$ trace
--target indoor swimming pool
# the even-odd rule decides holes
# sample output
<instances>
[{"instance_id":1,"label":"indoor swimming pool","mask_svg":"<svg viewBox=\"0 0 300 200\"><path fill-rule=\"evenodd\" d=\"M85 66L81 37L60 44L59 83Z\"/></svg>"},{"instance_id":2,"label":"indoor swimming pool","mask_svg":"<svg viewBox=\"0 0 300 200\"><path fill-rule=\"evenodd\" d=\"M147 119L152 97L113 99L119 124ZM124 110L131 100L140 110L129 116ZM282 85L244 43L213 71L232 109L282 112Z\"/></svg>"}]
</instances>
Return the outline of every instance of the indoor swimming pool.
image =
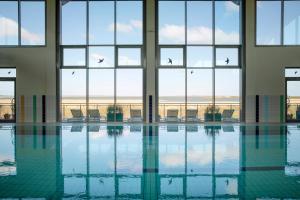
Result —
<instances>
[{"instance_id":1,"label":"indoor swimming pool","mask_svg":"<svg viewBox=\"0 0 300 200\"><path fill-rule=\"evenodd\" d=\"M132 124L88 124L26 125L20 125L2 124L0 128L0 199L300 199L300 126L295 124L287 125L241 125L237 124L205 125L164 124L154 125Z\"/></svg>"}]
</instances>

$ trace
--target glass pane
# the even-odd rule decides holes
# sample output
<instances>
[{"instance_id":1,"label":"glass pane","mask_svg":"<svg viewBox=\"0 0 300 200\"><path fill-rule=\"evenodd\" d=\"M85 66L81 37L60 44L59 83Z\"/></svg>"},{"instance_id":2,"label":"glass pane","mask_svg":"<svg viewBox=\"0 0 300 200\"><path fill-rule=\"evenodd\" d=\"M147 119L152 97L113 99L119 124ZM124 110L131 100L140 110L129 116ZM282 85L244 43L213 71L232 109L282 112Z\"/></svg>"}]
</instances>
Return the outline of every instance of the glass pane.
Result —
<instances>
[{"instance_id":1,"label":"glass pane","mask_svg":"<svg viewBox=\"0 0 300 200\"><path fill-rule=\"evenodd\" d=\"M109 116L109 108L114 107L114 70L112 69L90 69L89 72L89 120L97 122L98 121L106 121L106 120Z\"/></svg>"},{"instance_id":2,"label":"glass pane","mask_svg":"<svg viewBox=\"0 0 300 200\"><path fill-rule=\"evenodd\" d=\"M256 29L257 33L256 38L256 43L259 45L278 45L282 42L280 42L281 34L281 1L257 1L257 7L256 5L257 12L256 21L257 25Z\"/></svg>"},{"instance_id":3,"label":"glass pane","mask_svg":"<svg viewBox=\"0 0 300 200\"><path fill-rule=\"evenodd\" d=\"M159 1L159 44L184 44L185 42L185 2L183 1Z\"/></svg>"},{"instance_id":4,"label":"glass pane","mask_svg":"<svg viewBox=\"0 0 300 200\"><path fill-rule=\"evenodd\" d=\"M119 48L118 51L118 65L121 66L141 66L141 49L139 48Z\"/></svg>"},{"instance_id":5,"label":"glass pane","mask_svg":"<svg viewBox=\"0 0 300 200\"><path fill-rule=\"evenodd\" d=\"M16 1L0 1L0 45L18 45L18 2Z\"/></svg>"},{"instance_id":6,"label":"glass pane","mask_svg":"<svg viewBox=\"0 0 300 200\"><path fill-rule=\"evenodd\" d=\"M84 48L79 49L73 48L66 49L66 47L63 51L63 65L66 66L84 66L87 64L85 63L86 57L86 52Z\"/></svg>"},{"instance_id":7,"label":"glass pane","mask_svg":"<svg viewBox=\"0 0 300 200\"><path fill-rule=\"evenodd\" d=\"M288 81L287 84L287 120L300 120L300 92L299 87L300 89L300 81Z\"/></svg>"},{"instance_id":8,"label":"glass pane","mask_svg":"<svg viewBox=\"0 0 300 200\"><path fill-rule=\"evenodd\" d=\"M216 69L215 72L215 99L216 103L215 116L216 121L227 121L232 122L239 121L240 111L240 70L238 69Z\"/></svg>"},{"instance_id":9,"label":"glass pane","mask_svg":"<svg viewBox=\"0 0 300 200\"><path fill-rule=\"evenodd\" d=\"M190 44L212 44L212 2L210 1L187 1L187 43Z\"/></svg>"},{"instance_id":10,"label":"glass pane","mask_svg":"<svg viewBox=\"0 0 300 200\"><path fill-rule=\"evenodd\" d=\"M45 45L45 2L43 1L31 1L33 2L25 1L21 1L21 44L24 45Z\"/></svg>"},{"instance_id":11,"label":"glass pane","mask_svg":"<svg viewBox=\"0 0 300 200\"><path fill-rule=\"evenodd\" d=\"M142 44L143 42L143 2L141 1L117 1L117 22L116 26L117 30L117 44Z\"/></svg>"},{"instance_id":12,"label":"glass pane","mask_svg":"<svg viewBox=\"0 0 300 200\"><path fill-rule=\"evenodd\" d=\"M286 1L288 0L284 1L284 44L289 45L299 45L300 43L300 2L298 1Z\"/></svg>"},{"instance_id":13,"label":"glass pane","mask_svg":"<svg viewBox=\"0 0 300 200\"><path fill-rule=\"evenodd\" d=\"M160 65L165 66L183 66L183 48L161 48L160 51Z\"/></svg>"},{"instance_id":14,"label":"glass pane","mask_svg":"<svg viewBox=\"0 0 300 200\"><path fill-rule=\"evenodd\" d=\"M211 47L206 47L188 46L187 49L187 67L213 67L213 63L212 65L213 59L213 48Z\"/></svg>"},{"instance_id":15,"label":"glass pane","mask_svg":"<svg viewBox=\"0 0 300 200\"><path fill-rule=\"evenodd\" d=\"M120 118L121 120L121 118L126 121L138 121L142 122L143 118L142 119L143 113L143 70L141 69L118 69L117 72L117 106L119 110Z\"/></svg>"},{"instance_id":16,"label":"glass pane","mask_svg":"<svg viewBox=\"0 0 300 200\"><path fill-rule=\"evenodd\" d=\"M215 33L215 43L218 44L240 44L240 1L238 0L234 0L236 1L216 1L215 4L215 14L216 14L215 18L216 22L215 23L216 28Z\"/></svg>"},{"instance_id":17,"label":"glass pane","mask_svg":"<svg viewBox=\"0 0 300 200\"><path fill-rule=\"evenodd\" d=\"M115 58L114 47L89 47L89 67L112 67L112 69L115 65L114 60Z\"/></svg>"},{"instance_id":18,"label":"glass pane","mask_svg":"<svg viewBox=\"0 0 300 200\"><path fill-rule=\"evenodd\" d=\"M61 107L62 111L62 119L63 121L74 122L82 122L85 120L86 112L86 70L84 69L63 69L61 74L61 83L62 99L62 103Z\"/></svg>"},{"instance_id":19,"label":"glass pane","mask_svg":"<svg viewBox=\"0 0 300 200\"><path fill-rule=\"evenodd\" d=\"M71 1L64 4L63 3L62 10L62 44L65 45L75 45L86 44L86 1Z\"/></svg>"},{"instance_id":20,"label":"glass pane","mask_svg":"<svg viewBox=\"0 0 300 200\"><path fill-rule=\"evenodd\" d=\"M92 44L114 44L114 1L89 1L89 43Z\"/></svg>"},{"instance_id":21,"label":"glass pane","mask_svg":"<svg viewBox=\"0 0 300 200\"><path fill-rule=\"evenodd\" d=\"M159 72L159 116L161 121L174 122L178 122L184 119L185 113L185 69L160 69Z\"/></svg>"},{"instance_id":22,"label":"glass pane","mask_svg":"<svg viewBox=\"0 0 300 200\"><path fill-rule=\"evenodd\" d=\"M187 72L187 121L189 122L208 121L212 121L212 114L206 111L212 106L212 101L213 89L212 91L213 76L212 69L188 69Z\"/></svg>"},{"instance_id":23,"label":"glass pane","mask_svg":"<svg viewBox=\"0 0 300 200\"><path fill-rule=\"evenodd\" d=\"M300 68L288 68L286 69L285 70L285 77L300 77Z\"/></svg>"},{"instance_id":24,"label":"glass pane","mask_svg":"<svg viewBox=\"0 0 300 200\"><path fill-rule=\"evenodd\" d=\"M1 69L0 67L0 78L3 77L16 77L16 69L14 68L3 68Z\"/></svg>"},{"instance_id":25,"label":"glass pane","mask_svg":"<svg viewBox=\"0 0 300 200\"><path fill-rule=\"evenodd\" d=\"M236 48L216 48L216 65L219 66L238 66L239 64L238 53L238 49Z\"/></svg>"},{"instance_id":26,"label":"glass pane","mask_svg":"<svg viewBox=\"0 0 300 200\"><path fill-rule=\"evenodd\" d=\"M15 82L13 81L0 81L0 121L3 120L14 120L15 116Z\"/></svg>"}]
</instances>

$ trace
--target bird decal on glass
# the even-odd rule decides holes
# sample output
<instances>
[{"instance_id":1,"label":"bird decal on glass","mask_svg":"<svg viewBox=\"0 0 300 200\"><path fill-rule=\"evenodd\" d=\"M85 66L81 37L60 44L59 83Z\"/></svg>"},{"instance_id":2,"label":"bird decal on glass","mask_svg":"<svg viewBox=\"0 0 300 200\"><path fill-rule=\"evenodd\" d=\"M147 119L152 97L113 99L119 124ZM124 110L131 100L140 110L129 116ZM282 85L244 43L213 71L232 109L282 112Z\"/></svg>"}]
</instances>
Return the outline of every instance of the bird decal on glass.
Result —
<instances>
[{"instance_id":1,"label":"bird decal on glass","mask_svg":"<svg viewBox=\"0 0 300 200\"><path fill-rule=\"evenodd\" d=\"M98 63L103 63L104 62L104 58L100 59L99 58Z\"/></svg>"},{"instance_id":2,"label":"bird decal on glass","mask_svg":"<svg viewBox=\"0 0 300 200\"><path fill-rule=\"evenodd\" d=\"M194 71L193 70L189 73L194 74Z\"/></svg>"},{"instance_id":3,"label":"bird decal on glass","mask_svg":"<svg viewBox=\"0 0 300 200\"><path fill-rule=\"evenodd\" d=\"M9 71L8 74L11 74L11 71Z\"/></svg>"},{"instance_id":4,"label":"bird decal on glass","mask_svg":"<svg viewBox=\"0 0 300 200\"><path fill-rule=\"evenodd\" d=\"M227 65L231 62L230 61L228 57L225 61L225 62Z\"/></svg>"},{"instance_id":5,"label":"bird decal on glass","mask_svg":"<svg viewBox=\"0 0 300 200\"><path fill-rule=\"evenodd\" d=\"M74 72L73 70L72 75L75 75L75 71Z\"/></svg>"},{"instance_id":6,"label":"bird decal on glass","mask_svg":"<svg viewBox=\"0 0 300 200\"><path fill-rule=\"evenodd\" d=\"M171 185L173 180L172 181L172 177L169 181L168 179L168 185Z\"/></svg>"},{"instance_id":7,"label":"bird decal on glass","mask_svg":"<svg viewBox=\"0 0 300 200\"><path fill-rule=\"evenodd\" d=\"M295 71L295 75L298 74L298 71Z\"/></svg>"},{"instance_id":8,"label":"bird decal on glass","mask_svg":"<svg viewBox=\"0 0 300 200\"><path fill-rule=\"evenodd\" d=\"M171 64L172 66L173 63L171 58L168 58L168 64Z\"/></svg>"}]
</instances>

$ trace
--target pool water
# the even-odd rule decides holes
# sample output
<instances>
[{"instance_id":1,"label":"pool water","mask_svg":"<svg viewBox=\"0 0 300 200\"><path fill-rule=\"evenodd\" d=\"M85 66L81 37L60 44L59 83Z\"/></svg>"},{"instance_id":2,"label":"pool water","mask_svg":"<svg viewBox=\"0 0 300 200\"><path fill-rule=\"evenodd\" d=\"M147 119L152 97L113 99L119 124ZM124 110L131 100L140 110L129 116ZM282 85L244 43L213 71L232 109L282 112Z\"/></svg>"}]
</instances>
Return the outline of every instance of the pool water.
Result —
<instances>
[{"instance_id":1,"label":"pool water","mask_svg":"<svg viewBox=\"0 0 300 200\"><path fill-rule=\"evenodd\" d=\"M251 125L198 125L166 124L149 126L139 124L129 125L65 124L44 126L40 125L8 125L0 125L0 199L300 199L300 126L294 125L263 125L259 126Z\"/></svg>"}]
</instances>

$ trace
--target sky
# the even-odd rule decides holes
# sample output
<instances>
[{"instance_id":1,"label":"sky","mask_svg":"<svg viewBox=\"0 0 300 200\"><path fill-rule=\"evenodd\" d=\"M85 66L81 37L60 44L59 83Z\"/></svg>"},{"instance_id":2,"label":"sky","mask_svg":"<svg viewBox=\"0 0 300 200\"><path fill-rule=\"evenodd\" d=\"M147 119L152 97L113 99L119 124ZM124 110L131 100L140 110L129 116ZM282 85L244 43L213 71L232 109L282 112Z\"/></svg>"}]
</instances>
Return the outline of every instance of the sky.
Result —
<instances>
[{"instance_id":1,"label":"sky","mask_svg":"<svg viewBox=\"0 0 300 200\"><path fill-rule=\"evenodd\" d=\"M45 6L44 2L30 2L22 1L20 7L21 5L21 45L45 45ZM18 6L17 2L13 1L0 1L0 45L18 45Z\"/></svg>"}]
</instances>

